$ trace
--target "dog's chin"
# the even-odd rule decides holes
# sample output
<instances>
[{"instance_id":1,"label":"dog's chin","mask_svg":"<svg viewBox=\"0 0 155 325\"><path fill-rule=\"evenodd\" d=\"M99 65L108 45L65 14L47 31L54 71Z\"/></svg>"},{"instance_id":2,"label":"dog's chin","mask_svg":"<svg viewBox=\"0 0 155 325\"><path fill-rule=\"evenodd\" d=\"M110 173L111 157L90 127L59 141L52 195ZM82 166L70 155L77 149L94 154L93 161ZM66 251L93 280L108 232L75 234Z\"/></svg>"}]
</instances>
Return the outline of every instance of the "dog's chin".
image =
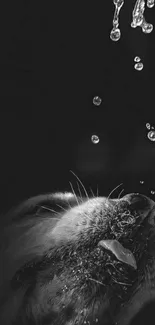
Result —
<instances>
[{"instance_id":1,"label":"dog's chin","mask_svg":"<svg viewBox=\"0 0 155 325\"><path fill-rule=\"evenodd\" d=\"M155 226L155 201L154 203L153 201L154 205L152 207L152 209L151 207L148 213L147 218L147 219L150 225L151 224L153 226Z\"/></svg>"},{"instance_id":2,"label":"dog's chin","mask_svg":"<svg viewBox=\"0 0 155 325\"><path fill-rule=\"evenodd\" d=\"M139 204L139 214L141 221L139 226L133 234L134 241L139 241L139 245L141 245L141 240L144 239L147 245L141 246L140 250L136 256L135 252L135 257L137 262L138 278L133 286L128 299L127 298L127 303L122 303L120 311L116 316L116 324L121 325L138 324L143 324L142 321L141 316L136 317L141 313L141 310L149 303L151 304L155 299L155 283L154 279L155 271L155 202L149 198L143 195L144 201ZM132 195L128 195L123 198L123 200L127 200L131 205L134 200L134 196ZM147 307L145 312L147 315ZM132 196L133 200L131 200L131 196Z\"/></svg>"}]
</instances>

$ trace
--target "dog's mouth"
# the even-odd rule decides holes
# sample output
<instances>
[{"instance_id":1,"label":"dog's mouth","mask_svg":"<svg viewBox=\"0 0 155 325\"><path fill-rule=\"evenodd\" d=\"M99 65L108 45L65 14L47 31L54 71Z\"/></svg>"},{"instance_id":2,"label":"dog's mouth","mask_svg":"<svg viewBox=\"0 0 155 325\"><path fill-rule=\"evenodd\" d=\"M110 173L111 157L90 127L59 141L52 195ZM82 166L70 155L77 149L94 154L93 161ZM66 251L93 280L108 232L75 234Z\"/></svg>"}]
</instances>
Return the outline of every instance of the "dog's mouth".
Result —
<instances>
[{"instance_id":1,"label":"dog's mouth","mask_svg":"<svg viewBox=\"0 0 155 325\"><path fill-rule=\"evenodd\" d=\"M128 293L126 303L125 301L121 304L120 313L116 316L117 324L120 325L128 325L130 320L142 307L150 299L155 297L155 293L151 291L151 282L147 280L151 278L152 270L154 269L155 251L155 202L147 197L145 196L134 194L129 194L122 199L122 201L126 201L128 202L131 213L136 211L137 221L138 221L132 229L131 237L127 232L127 236L123 238L123 234L118 240L106 241L102 241L100 244L110 250L120 262L122 262L125 267L132 267L128 274L130 280L130 275L133 273L134 281Z\"/></svg>"},{"instance_id":2,"label":"dog's mouth","mask_svg":"<svg viewBox=\"0 0 155 325\"><path fill-rule=\"evenodd\" d=\"M109 232L108 236L98 242L98 246L112 253L118 261L120 261L125 266L129 266L137 272L141 269L142 270L146 261L149 256L155 256L155 202L147 197L143 195L137 194L128 194L120 200L113 200L117 207L118 204L118 211L116 208L116 214L110 221L110 228L111 232Z\"/></svg>"}]
</instances>

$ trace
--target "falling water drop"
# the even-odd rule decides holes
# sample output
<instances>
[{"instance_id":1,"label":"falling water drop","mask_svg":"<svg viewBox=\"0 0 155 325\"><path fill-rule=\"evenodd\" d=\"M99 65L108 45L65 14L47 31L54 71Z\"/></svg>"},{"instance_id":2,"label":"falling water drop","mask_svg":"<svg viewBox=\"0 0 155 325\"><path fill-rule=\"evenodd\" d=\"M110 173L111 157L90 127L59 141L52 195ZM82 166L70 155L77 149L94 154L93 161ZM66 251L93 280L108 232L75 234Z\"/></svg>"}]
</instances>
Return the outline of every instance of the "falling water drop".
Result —
<instances>
[{"instance_id":1,"label":"falling water drop","mask_svg":"<svg viewBox=\"0 0 155 325\"><path fill-rule=\"evenodd\" d=\"M144 184L144 181L142 180L141 179L140 184Z\"/></svg>"},{"instance_id":2,"label":"falling water drop","mask_svg":"<svg viewBox=\"0 0 155 325\"><path fill-rule=\"evenodd\" d=\"M140 62L141 58L140 60L140 57L136 56L134 59L135 62Z\"/></svg>"},{"instance_id":3,"label":"falling water drop","mask_svg":"<svg viewBox=\"0 0 155 325\"><path fill-rule=\"evenodd\" d=\"M151 190L151 194L153 194L154 196L155 192L155 191Z\"/></svg>"},{"instance_id":4,"label":"falling water drop","mask_svg":"<svg viewBox=\"0 0 155 325\"><path fill-rule=\"evenodd\" d=\"M148 123L146 123L146 126L149 131L151 129L154 130L154 126L152 126Z\"/></svg>"},{"instance_id":5,"label":"falling water drop","mask_svg":"<svg viewBox=\"0 0 155 325\"><path fill-rule=\"evenodd\" d=\"M138 27L137 26L135 21L132 21L131 23L131 27L134 28Z\"/></svg>"},{"instance_id":6,"label":"falling water drop","mask_svg":"<svg viewBox=\"0 0 155 325\"><path fill-rule=\"evenodd\" d=\"M81 310L80 312L80 316L81 314L83 317L84 313L84 310Z\"/></svg>"},{"instance_id":7,"label":"falling water drop","mask_svg":"<svg viewBox=\"0 0 155 325\"><path fill-rule=\"evenodd\" d=\"M112 41L118 41L120 39L121 35L120 29L118 28L114 28L111 30L110 37Z\"/></svg>"},{"instance_id":8,"label":"falling water drop","mask_svg":"<svg viewBox=\"0 0 155 325\"><path fill-rule=\"evenodd\" d=\"M91 140L94 144L97 144L99 141L99 137L96 135L92 135Z\"/></svg>"},{"instance_id":9,"label":"falling water drop","mask_svg":"<svg viewBox=\"0 0 155 325\"><path fill-rule=\"evenodd\" d=\"M155 4L154 0L147 0L147 7L149 8L153 8L154 4Z\"/></svg>"},{"instance_id":10,"label":"falling water drop","mask_svg":"<svg viewBox=\"0 0 155 325\"><path fill-rule=\"evenodd\" d=\"M120 39L121 35L120 29L118 28L119 24L119 17L120 11L124 3L124 0L113 0L113 2L115 6L115 8L113 20L113 28L111 32L110 37L112 41L118 41Z\"/></svg>"},{"instance_id":11,"label":"falling water drop","mask_svg":"<svg viewBox=\"0 0 155 325\"><path fill-rule=\"evenodd\" d=\"M99 106L101 104L102 100L99 96L95 96L93 99L93 104L97 106Z\"/></svg>"},{"instance_id":12,"label":"falling water drop","mask_svg":"<svg viewBox=\"0 0 155 325\"><path fill-rule=\"evenodd\" d=\"M149 140L154 141L155 141L155 131L149 131L147 137L148 135Z\"/></svg>"},{"instance_id":13,"label":"falling water drop","mask_svg":"<svg viewBox=\"0 0 155 325\"><path fill-rule=\"evenodd\" d=\"M143 68L143 63L141 62L139 62L135 64L134 67L136 70L141 71Z\"/></svg>"},{"instance_id":14,"label":"falling water drop","mask_svg":"<svg viewBox=\"0 0 155 325\"><path fill-rule=\"evenodd\" d=\"M150 130L151 127L149 123L146 123L147 130L148 128Z\"/></svg>"},{"instance_id":15,"label":"falling water drop","mask_svg":"<svg viewBox=\"0 0 155 325\"><path fill-rule=\"evenodd\" d=\"M147 34L151 33L153 29L153 25L144 21L141 26L142 28L143 33Z\"/></svg>"}]
</instances>

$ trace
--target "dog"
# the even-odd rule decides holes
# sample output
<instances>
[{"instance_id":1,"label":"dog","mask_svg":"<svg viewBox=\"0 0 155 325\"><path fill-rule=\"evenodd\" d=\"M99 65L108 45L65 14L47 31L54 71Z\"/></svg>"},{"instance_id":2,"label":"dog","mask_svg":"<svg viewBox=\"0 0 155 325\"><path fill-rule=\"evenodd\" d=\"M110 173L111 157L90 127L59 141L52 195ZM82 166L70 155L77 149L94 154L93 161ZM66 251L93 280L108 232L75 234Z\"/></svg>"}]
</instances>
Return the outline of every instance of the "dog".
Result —
<instances>
[{"instance_id":1,"label":"dog","mask_svg":"<svg viewBox=\"0 0 155 325\"><path fill-rule=\"evenodd\" d=\"M155 298L155 202L149 198L138 193L128 194L121 198L99 197L78 196L73 193L58 193L44 194L29 198L16 207L14 207L1 218L0 247L0 324L5 325L110 325L129 325L145 306L152 303Z\"/></svg>"}]
</instances>

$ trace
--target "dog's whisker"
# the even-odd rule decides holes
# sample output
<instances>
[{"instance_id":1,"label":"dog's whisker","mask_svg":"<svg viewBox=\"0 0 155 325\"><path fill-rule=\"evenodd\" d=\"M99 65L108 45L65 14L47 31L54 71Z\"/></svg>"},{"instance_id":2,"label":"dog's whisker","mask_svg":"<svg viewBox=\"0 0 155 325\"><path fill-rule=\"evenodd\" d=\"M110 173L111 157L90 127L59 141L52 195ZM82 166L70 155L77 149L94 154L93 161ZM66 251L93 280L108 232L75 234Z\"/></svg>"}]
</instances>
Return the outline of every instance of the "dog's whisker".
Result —
<instances>
[{"instance_id":1,"label":"dog's whisker","mask_svg":"<svg viewBox=\"0 0 155 325\"><path fill-rule=\"evenodd\" d=\"M78 187L78 189L80 196L81 201L82 200L82 196L81 191L79 185L79 183L77 181L76 183Z\"/></svg>"},{"instance_id":2,"label":"dog's whisker","mask_svg":"<svg viewBox=\"0 0 155 325\"><path fill-rule=\"evenodd\" d=\"M66 212L67 212L69 211L60 205L56 203L56 205Z\"/></svg>"},{"instance_id":3,"label":"dog's whisker","mask_svg":"<svg viewBox=\"0 0 155 325\"><path fill-rule=\"evenodd\" d=\"M106 285L104 284L103 283L99 281L89 277L89 280L91 280L95 282L104 286Z\"/></svg>"},{"instance_id":4,"label":"dog's whisker","mask_svg":"<svg viewBox=\"0 0 155 325\"><path fill-rule=\"evenodd\" d=\"M122 183L120 184L113 189L108 196L107 199L110 199L110 197L114 191L122 185L124 184Z\"/></svg>"},{"instance_id":5,"label":"dog's whisker","mask_svg":"<svg viewBox=\"0 0 155 325\"><path fill-rule=\"evenodd\" d=\"M79 204L79 202L74 190L74 189L71 182L69 182L70 185L73 193L76 199L78 206Z\"/></svg>"},{"instance_id":6,"label":"dog's whisker","mask_svg":"<svg viewBox=\"0 0 155 325\"><path fill-rule=\"evenodd\" d=\"M95 198L95 196L91 187L90 189L93 197Z\"/></svg>"},{"instance_id":7,"label":"dog's whisker","mask_svg":"<svg viewBox=\"0 0 155 325\"><path fill-rule=\"evenodd\" d=\"M83 184L76 174L72 171L70 169L70 171L77 179L80 183L82 187L83 188L87 198L89 199L88 193L87 192Z\"/></svg>"},{"instance_id":8,"label":"dog's whisker","mask_svg":"<svg viewBox=\"0 0 155 325\"><path fill-rule=\"evenodd\" d=\"M121 195L124 190L123 188L118 196L119 200L121 196Z\"/></svg>"},{"instance_id":9,"label":"dog's whisker","mask_svg":"<svg viewBox=\"0 0 155 325\"><path fill-rule=\"evenodd\" d=\"M55 210L45 206L41 205L35 205L38 206L40 208L45 209L43 210L47 210L51 212L57 213Z\"/></svg>"}]
</instances>

